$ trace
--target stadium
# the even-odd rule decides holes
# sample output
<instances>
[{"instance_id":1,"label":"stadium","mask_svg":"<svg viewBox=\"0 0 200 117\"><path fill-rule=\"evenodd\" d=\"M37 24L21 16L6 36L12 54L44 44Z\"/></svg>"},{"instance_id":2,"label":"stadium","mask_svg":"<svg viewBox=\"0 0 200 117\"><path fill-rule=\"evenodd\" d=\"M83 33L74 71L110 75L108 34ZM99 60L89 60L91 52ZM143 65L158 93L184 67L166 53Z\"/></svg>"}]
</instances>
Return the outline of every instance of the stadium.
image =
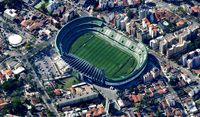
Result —
<instances>
[{"instance_id":1,"label":"stadium","mask_svg":"<svg viewBox=\"0 0 200 117\"><path fill-rule=\"evenodd\" d=\"M124 85L132 81L136 78L142 73L146 66L147 62L147 51L145 47L142 43L130 40L125 36L119 32L109 27L105 24L103 20L93 17L80 17L68 23L58 32L55 43L58 52L63 60L67 63L74 69L78 71L81 75L85 77L85 80L101 85L112 86L119 86Z\"/></svg>"}]
</instances>

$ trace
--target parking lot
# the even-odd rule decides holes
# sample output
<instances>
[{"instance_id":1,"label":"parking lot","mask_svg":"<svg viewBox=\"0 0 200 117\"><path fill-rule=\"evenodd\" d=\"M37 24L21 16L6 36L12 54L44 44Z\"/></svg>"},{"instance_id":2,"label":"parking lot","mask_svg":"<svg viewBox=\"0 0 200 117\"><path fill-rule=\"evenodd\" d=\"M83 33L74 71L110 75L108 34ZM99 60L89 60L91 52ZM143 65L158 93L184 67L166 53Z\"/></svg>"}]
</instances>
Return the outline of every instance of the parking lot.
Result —
<instances>
[{"instance_id":1,"label":"parking lot","mask_svg":"<svg viewBox=\"0 0 200 117\"><path fill-rule=\"evenodd\" d=\"M49 47L45 49L40 52L31 58L31 62L33 62L34 66L35 69L38 75L41 76L42 79L51 78L57 77L61 75L60 74L56 68L54 63L53 58L57 53L55 53L53 49L50 49Z\"/></svg>"}]
</instances>

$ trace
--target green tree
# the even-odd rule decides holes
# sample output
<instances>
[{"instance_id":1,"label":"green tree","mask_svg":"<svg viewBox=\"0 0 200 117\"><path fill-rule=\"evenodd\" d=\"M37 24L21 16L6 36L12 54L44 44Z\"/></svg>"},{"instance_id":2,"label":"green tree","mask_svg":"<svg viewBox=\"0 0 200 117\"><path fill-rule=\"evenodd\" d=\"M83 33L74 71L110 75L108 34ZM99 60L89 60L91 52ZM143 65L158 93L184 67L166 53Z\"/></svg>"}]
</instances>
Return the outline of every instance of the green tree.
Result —
<instances>
[{"instance_id":1,"label":"green tree","mask_svg":"<svg viewBox=\"0 0 200 117\"><path fill-rule=\"evenodd\" d=\"M3 12L5 9L5 4L2 2L0 2L0 12Z\"/></svg>"},{"instance_id":2,"label":"green tree","mask_svg":"<svg viewBox=\"0 0 200 117\"><path fill-rule=\"evenodd\" d=\"M48 0L43 0L48 3L50 1Z\"/></svg>"},{"instance_id":3,"label":"green tree","mask_svg":"<svg viewBox=\"0 0 200 117\"><path fill-rule=\"evenodd\" d=\"M48 12L46 8L46 4L42 4L40 8L40 10L44 12Z\"/></svg>"},{"instance_id":4,"label":"green tree","mask_svg":"<svg viewBox=\"0 0 200 117\"><path fill-rule=\"evenodd\" d=\"M31 45L30 42L27 42L25 45L26 50L27 49L31 49Z\"/></svg>"},{"instance_id":5,"label":"green tree","mask_svg":"<svg viewBox=\"0 0 200 117\"><path fill-rule=\"evenodd\" d=\"M11 104L10 103L9 110L11 114L13 114L17 115L22 116L26 115L27 111L28 110L26 106L24 106L21 98L19 97L14 97Z\"/></svg>"},{"instance_id":6,"label":"green tree","mask_svg":"<svg viewBox=\"0 0 200 117\"><path fill-rule=\"evenodd\" d=\"M54 115L54 113L48 110L46 110L47 117L53 117Z\"/></svg>"},{"instance_id":7,"label":"green tree","mask_svg":"<svg viewBox=\"0 0 200 117\"><path fill-rule=\"evenodd\" d=\"M3 4L8 6L9 7L13 8L17 8L21 9L22 7L22 5L23 1L21 0L3 0Z\"/></svg>"},{"instance_id":8,"label":"green tree","mask_svg":"<svg viewBox=\"0 0 200 117\"><path fill-rule=\"evenodd\" d=\"M5 81L2 86L3 90L7 91L5 92L10 92L10 93L14 91L14 90L18 90L22 85L23 87L23 81L21 80L14 79L10 79L6 81Z\"/></svg>"}]
</instances>

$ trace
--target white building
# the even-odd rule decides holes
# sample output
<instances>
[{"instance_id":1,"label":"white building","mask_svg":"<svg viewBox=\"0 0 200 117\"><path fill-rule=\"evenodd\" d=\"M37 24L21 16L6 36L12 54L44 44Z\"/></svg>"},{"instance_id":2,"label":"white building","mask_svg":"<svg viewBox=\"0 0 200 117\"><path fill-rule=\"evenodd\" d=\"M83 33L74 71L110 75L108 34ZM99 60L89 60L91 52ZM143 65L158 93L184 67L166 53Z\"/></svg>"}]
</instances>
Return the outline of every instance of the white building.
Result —
<instances>
[{"instance_id":1,"label":"white building","mask_svg":"<svg viewBox=\"0 0 200 117\"><path fill-rule=\"evenodd\" d=\"M129 21L126 25L126 32L129 34L131 34L131 23Z\"/></svg>"},{"instance_id":2,"label":"white building","mask_svg":"<svg viewBox=\"0 0 200 117\"><path fill-rule=\"evenodd\" d=\"M50 13L51 12L59 7L60 3L60 1L56 0L49 0L49 4L47 5L47 9Z\"/></svg>"},{"instance_id":3,"label":"white building","mask_svg":"<svg viewBox=\"0 0 200 117\"><path fill-rule=\"evenodd\" d=\"M200 49L196 49L195 51L190 51L192 52L186 53L186 54L182 56L182 62L183 66L185 66L191 69L197 67L199 67L200 65Z\"/></svg>"},{"instance_id":4,"label":"white building","mask_svg":"<svg viewBox=\"0 0 200 117\"><path fill-rule=\"evenodd\" d=\"M77 11L76 10L72 8L73 9L71 9L64 14L63 17L65 22L67 22L77 15Z\"/></svg>"},{"instance_id":5,"label":"white building","mask_svg":"<svg viewBox=\"0 0 200 117\"><path fill-rule=\"evenodd\" d=\"M153 77L154 78L158 77L160 74L160 70L156 67L155 67L150 71Z\"/></svg>"},{"instance_id":6,"label":"white building","mask_svg":"<svg viewBox=\"0 0 200 117\"><path fill-rule=\"evenodd\" d=\"M127 15L123 20L120 21L120 24L121 28L120 26L121 30L125 30L125 27L128 20L128 19Z\"/></svg>"},{"instance_id":7,"label":"white building","mask_svg":"<svg viewBox=\"0 0 200 117\"><path fill-rule=\"evenodd\" d=\"M152 76L151 72L147 72L143 77L143 79L144 83L149 82L153 80L153 74Z\"/></svg>"},{"instance_id":8,"label":"white building","mask_svg":"<svg viewBox=\"0 0 200 117\"><path fill-rule=\"evenodd\" d=\"M15 9L6 9L4 12L3 16L10 20L12 20L12 21L16 18L17 14Z\"/></svg>"},{"instance_id":9,"label":"white building","mask_svg":"<svg viewBox=\"0 0 200 117\"><path fill-rule=\"evenodd\" d=\"M20 35L14 34L13 34L9 36L8 39L9 44L13 47L18 47L24 43L23 39Z\"/></svg>"}]
</instances>

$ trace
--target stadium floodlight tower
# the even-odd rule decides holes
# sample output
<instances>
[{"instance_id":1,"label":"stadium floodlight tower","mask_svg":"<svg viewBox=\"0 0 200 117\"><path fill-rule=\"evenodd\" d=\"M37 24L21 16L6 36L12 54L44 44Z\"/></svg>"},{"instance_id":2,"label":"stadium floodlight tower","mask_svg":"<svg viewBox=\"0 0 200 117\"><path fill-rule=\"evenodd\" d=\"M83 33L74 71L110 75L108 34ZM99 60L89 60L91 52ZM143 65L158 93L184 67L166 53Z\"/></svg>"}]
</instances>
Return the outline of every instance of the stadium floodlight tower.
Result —
<instances>
[{"instance_id":1,"label":"stadium floodlight tower","mask_svg":"<svg viewBox=\"0 0 200 117\"><path fill-rule=\"evenodd\" d=\"M93 83L110 86L119 86L124 85L132 81L136 78L142 73L146 66L147 62L147 49L142 43L131 40L119 32L109 27L105 24L103 20L93 17L81 17L68 22L58 33L55 42L56 48L62 59L81 74L87 78L84 80L88 80L93 82Z\"/></svg>"}]
</instances>

